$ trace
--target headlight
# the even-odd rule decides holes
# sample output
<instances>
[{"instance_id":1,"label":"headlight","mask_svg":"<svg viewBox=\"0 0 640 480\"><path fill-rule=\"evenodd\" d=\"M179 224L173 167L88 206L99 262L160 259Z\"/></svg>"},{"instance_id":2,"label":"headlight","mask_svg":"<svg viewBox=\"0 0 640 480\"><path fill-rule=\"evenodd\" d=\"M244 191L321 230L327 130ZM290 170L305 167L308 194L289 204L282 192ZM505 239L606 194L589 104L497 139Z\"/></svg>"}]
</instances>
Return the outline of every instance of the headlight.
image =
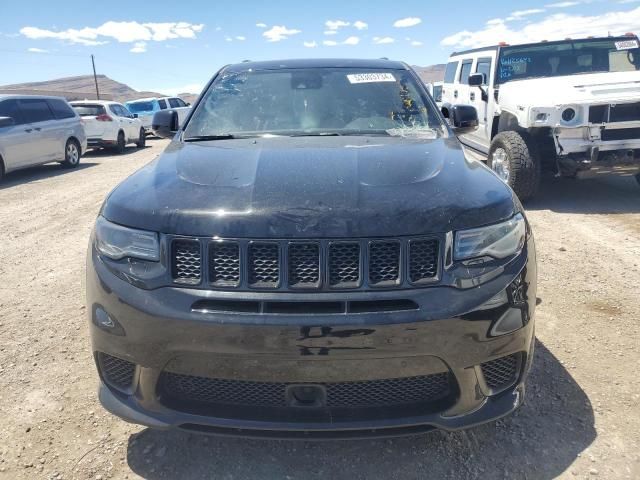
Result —
<instances>
[{"instance_id":1,"label":"headlight","mask_svg":"<svg viewBox=\"0 0 640 480\"><path fill-rule=\"evenodd\" d=\"M95 230L96 247L100 253L112 259L117 260L128 257L152 261L158 261L160 256L159 253L159 243L157 233L133 229L114 224L108 221L100 215L96 221Z\"/></svg>"},{"instance_id":2,"label":"headlight","mask_svg":"<svg viewBox=\"0 0 640 480\"><path fill-rule=\"evenodd\" d=\"M495 258L505 258L514 254L521 250L524 244L526 235L526 226L524 218L521 214L517 214L509 220L502 223L474 229L458 231L455 235L454 252L454 260L461 260L485 256L489 256Z\"/></svg>"}]
</instances>

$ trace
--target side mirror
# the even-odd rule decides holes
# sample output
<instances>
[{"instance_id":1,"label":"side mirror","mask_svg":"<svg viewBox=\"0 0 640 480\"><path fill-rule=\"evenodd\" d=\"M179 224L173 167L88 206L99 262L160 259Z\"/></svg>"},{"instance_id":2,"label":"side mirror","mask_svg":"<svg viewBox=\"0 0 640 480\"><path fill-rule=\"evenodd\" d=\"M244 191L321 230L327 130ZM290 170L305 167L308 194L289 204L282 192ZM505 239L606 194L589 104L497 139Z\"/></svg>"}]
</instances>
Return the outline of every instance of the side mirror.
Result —
<instances>
[{"instance_id":1,"label":"side mirror","mask_svg":"<svg viewBox=\"0 0 640 480\"><path fill-rule=\"evenodd\" d=\"M191 103L189 102L185 102L187 107L191 106Z\"/></svg>"},{"instance_id":2,"label":"side mirror","mask_svg":"<svg viewBox=\"0 0 640 480\"><path fill-rule=\"evenodd\" d=\"M474 87L479 87L485 84L485 74L483 73L474 73L469 76L468 81L469 86Z\"/></svg>"},{"instance_id":3,"label":"side mirror","mask_svg":"<svg viewBox=\"0 0 640 480\"><path fill-rule=\"evenodd\" d=\"M133 113L132 116L134 118L138 118L138 114L137 113Z\"/></svg>"},{"instance_id":4,"label":"side mirror","mask_svg":"<svg viewBox=\"0 0 640 480\"><path fill-rule=\"evenodd\" d=\"M7 127L15 125L15 122L13 118L11 117L0 117L0 128L5 127Z\"/></svg>"},{"instance_id":5,"label":"side mirror","mask_svg":"<svg viewBox=\"0 0 640 480\"><path fill-rule=\"evenodd\" d=\"M162 111L159 111L154 114L152 122L152 129L155 135L165 138L173 138L179 128L179 121L177 112L173 110L166 110Z\"/></svg>"},{"instance_id":6,"label":"side mirror","mask_svg":"<svg viewBox=\"0 0 640 480\"><path fill-rule=\"evenodd\" d=\"M448 112L451 125L455 134L457 135L461 135L473 132L477 129L479 124L477 111L475 107L468 105L454 105L450 107Z\"/></svg>"}]
</instances>

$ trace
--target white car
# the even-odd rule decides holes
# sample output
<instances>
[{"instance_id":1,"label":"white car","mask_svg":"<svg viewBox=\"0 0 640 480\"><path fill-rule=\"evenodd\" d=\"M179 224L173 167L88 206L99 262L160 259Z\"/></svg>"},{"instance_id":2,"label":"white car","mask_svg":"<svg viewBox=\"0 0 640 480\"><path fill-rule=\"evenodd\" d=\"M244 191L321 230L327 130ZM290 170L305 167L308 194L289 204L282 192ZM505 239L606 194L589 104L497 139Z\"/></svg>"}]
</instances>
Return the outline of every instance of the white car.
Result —
<instances>
[{"instance_id":1,"label":"white car","mask_svg":"<svg viewBox=\"0 0 640 480\"><path fill-rule=\"evenodd\" d=\"M191 106L178 97L150 97L126 102L126 107L140 118L147 133L151 133L152 122L154 114L158 111L165 110L175 110L178 114L179 124L182 125L191 110Z\"/></svg>"},{"instance_id":2,"label":"white car","mask_svg":"<svg viewBox=\"0 0 640 480\"><path fill-rule=\"evenodd\" d=\"M70 107L64 98L47 96L0 95L0 181L7 172L51 162L59 162L68 168L76 168L79 164L81 155L85 152L87 145L84 129L78 116Z\"/></svg>"},{"instance_id":3,"label":"white car","mask_svg":"<svg viewBox=\"0 0 640 480\"><path fill-rule=\"evenodd\" d=\"M146 141L145 129L139 119L120 103L109 101L86 100L71 102L71 105L80 116L86 133L88 148L111 148L122 154L127 144L134 143L139 148L144 148Z\"/></svg>"},{"instance_id":4,"label":"white car","mask_svg":"<svg viewBox=\"0 0 640 480\"><path fill-rule=\"evenodd\" d=\"M506 44L454 53L447 64L443 92L443 115L455 115L455 105L473 105L478 111L479 129L459 138L466 147L487 156L487 164L524 200L534 196L541 178L541 169L547 169L559 176L582 178L610 174L633 175L640 181L640 43L635 35L553 41L510 46Z\"/></svg>"}]
</instances>

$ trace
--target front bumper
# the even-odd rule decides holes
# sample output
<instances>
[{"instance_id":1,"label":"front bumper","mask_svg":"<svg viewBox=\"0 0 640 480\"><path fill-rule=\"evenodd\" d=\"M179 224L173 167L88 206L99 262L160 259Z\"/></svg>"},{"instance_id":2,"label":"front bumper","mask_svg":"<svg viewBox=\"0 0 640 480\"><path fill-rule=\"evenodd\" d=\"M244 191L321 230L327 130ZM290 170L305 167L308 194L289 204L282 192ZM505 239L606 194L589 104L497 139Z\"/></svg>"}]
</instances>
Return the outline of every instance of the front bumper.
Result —
<instances>
[{"instance_id":1,"label":"front bumper","mask_svg":"<svg viewBox=\"0 0 640 480\"><path fill-rule=\"evenodd\" d=\"M103 353L136 365L130 384L124 389L112 384L101 369L100 400L106 409L126 420L156 428L177 428L208 433L261 437L316 438L368 437L417 433L435 428L455 430L495 420L517 409L523 402L525 377L531 362L534 338L533 321L536 297L536 272L534 246L531 238L523 253L506 266L501 273L480 286L467 289L435 286L404 291L332 293L325 295L362 299L397 297L412 299L419 307L416 311L332 315L309 317L198 313L189 308L199 296L212 296L213 292L180 288L139 289L112 274L90 247L87 275L87 295L93 350L97 357ZM161 386L167 372L202 380L216 378L226 382L245 382L260 385L331 385L335 382L373 382L447 374L451 385L446 397L432 403L334 409L327 404L302 405L298 404L262 408L172 401ZM512 356L519 358L513 377L502 386L491 386L482 365ZM517 305L510 299L510 304L486 310L477 309L497 294L512 287L516 279L522 287ZM501 336L488 335L498 320L516 313L522 320L522 327ZM320 300L325 294L258 293L252 295ZM108 313L112 326L106 327L98 321L99 308Z\"/></svg>"}]
</instances>

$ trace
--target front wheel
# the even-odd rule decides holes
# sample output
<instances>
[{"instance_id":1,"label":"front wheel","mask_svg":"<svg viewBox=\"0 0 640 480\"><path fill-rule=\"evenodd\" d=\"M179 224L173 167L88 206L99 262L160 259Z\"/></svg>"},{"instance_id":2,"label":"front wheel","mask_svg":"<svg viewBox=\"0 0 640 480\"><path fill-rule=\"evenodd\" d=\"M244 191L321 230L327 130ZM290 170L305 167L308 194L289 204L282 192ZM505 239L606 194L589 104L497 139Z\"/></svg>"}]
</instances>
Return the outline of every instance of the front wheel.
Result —
<instances>
[{"instance_id":1,"label":"front wheel","mask_svg":"<svg viewBox=\"0 0 640 480\"><path fill-rule=\"evenodd\" d=\"M139 138L137 142L136 143L137 148L144 148L146 145L146 136L144 128L141 128L139 134Z\"/></svg>"},{"instance_id":2,"label":"front wheel","mask_svg":"<svg viewBox=\"0 0 640 480\"><path fill-rule=\"evenodd\" d=\"M80 148L77 142L73 139L69 139L66 144L65 149L65 159L61 164L67 168L74 168L78 167L80 160Z\"/></svg>"},{"instance_id":3,"label":"front wheel","mask_svg":"<svg viewBox=\"0 0 640 480\"><path fill-rule=\"evenodd\" d=\"M532 140L525 134L513 131L504 131L495 136L491 144L487 162L489 167L507 184L513 189L521 201L525 201L533 197L537 192L540 180L540 165L539 160L535 154Z\"/></svg>"},{"instance_id":4,"label":"front wheel","mask_svg":"<svg viewBox=\"0 0 640 480\"><path fill-rule=\"evenodd\" d=\"M126 142L124 134L121 130L118 134L115 148L114 149L117 154L123 154L125 151L126 146Z\"/></svg>"}]
</instances>

